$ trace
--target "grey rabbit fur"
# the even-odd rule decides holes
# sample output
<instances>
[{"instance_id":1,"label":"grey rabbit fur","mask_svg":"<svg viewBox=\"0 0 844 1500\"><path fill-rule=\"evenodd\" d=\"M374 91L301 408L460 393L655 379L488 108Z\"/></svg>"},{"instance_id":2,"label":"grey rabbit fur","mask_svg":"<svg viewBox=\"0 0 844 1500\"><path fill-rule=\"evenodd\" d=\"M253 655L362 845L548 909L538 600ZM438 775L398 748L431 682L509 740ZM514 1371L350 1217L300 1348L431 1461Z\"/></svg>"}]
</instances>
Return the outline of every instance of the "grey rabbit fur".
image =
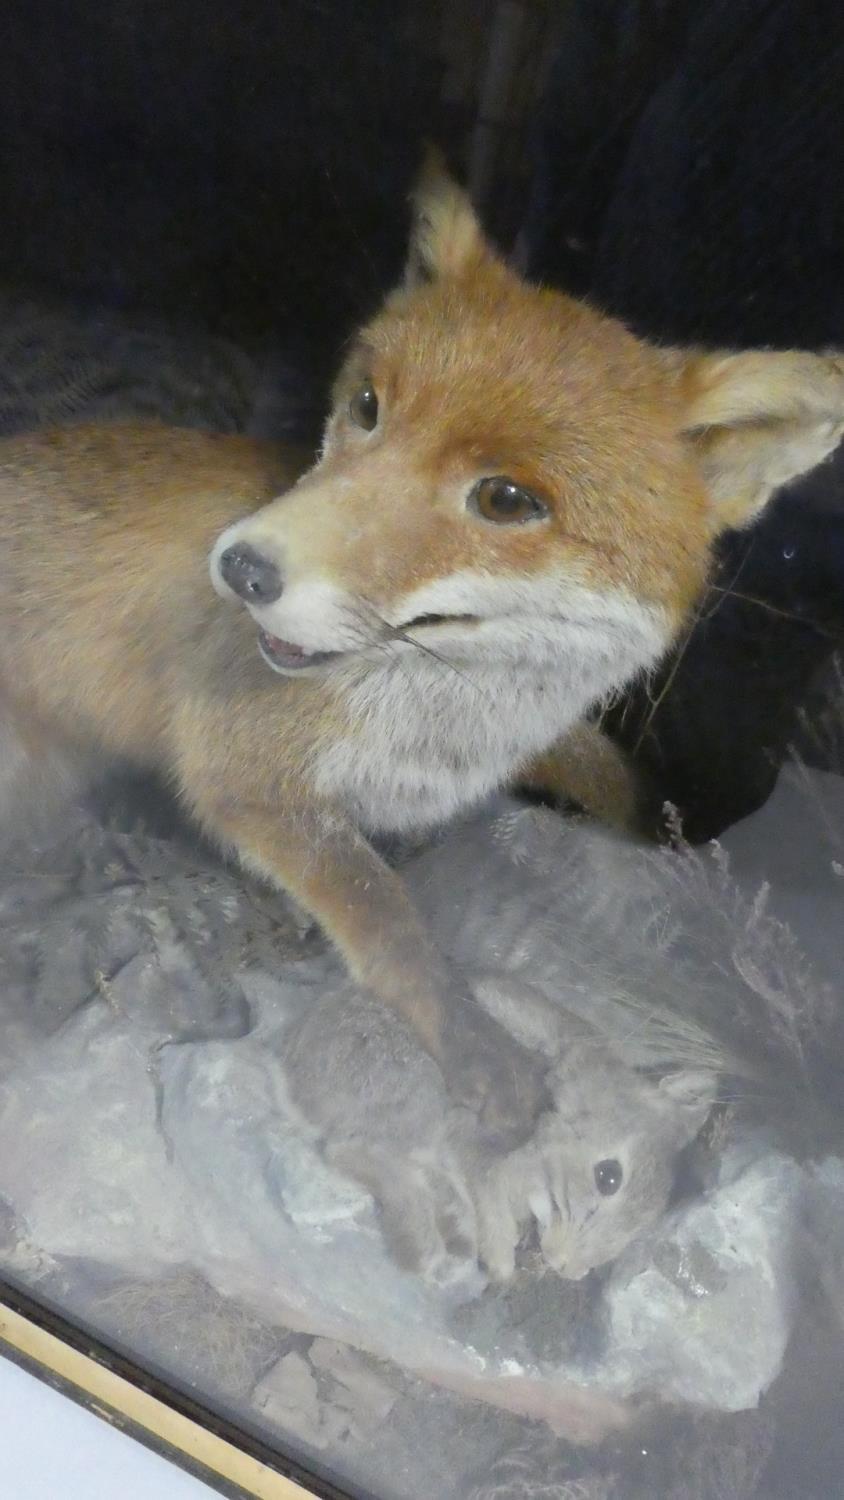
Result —
<instances>
[{"instance_id":1,"label":"grey rabbit fur","mask_svg":"<svg viewBox=\"0 0 844 1500\"><path fill-rule=\"evenodd\" d=\"M451 1107L441 1071L399 1018L346 985L321 996L285 1034L284 1061L290 1094L319 1133L324 1156L331 1165L362 1183L379 1203L384 1234L398 1262L432 1284L447 1288L480 1262L492 1281L506 1281L514 1272L520 1239L535 1221L542 1257L549 1268L574 1281L618 1256L628 1244L658 1219L668 1203L677 1154L701 1129L717 1095L717 1073L707 1068L678 1068L657 1078L626 1063L617 1047L582 1018L570 1013L519 978L482 976L474 980L474 993L484 1011L545 1060L552 1106L541 1118L532 1139L514 1151L500 1152L485 1144L471 1111Z\"/></svg>"}]
</instances>

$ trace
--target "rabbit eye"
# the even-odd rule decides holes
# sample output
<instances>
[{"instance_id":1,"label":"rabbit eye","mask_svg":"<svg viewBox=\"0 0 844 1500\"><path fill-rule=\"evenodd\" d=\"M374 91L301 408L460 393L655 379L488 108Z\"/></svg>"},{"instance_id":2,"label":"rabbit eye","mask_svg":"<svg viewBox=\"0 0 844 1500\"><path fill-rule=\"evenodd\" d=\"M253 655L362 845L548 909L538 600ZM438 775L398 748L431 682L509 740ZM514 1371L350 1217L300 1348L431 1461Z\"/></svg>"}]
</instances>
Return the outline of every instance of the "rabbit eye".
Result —
<instances>
[{"instance_id":1,"label":"rabbit eye","mask_svg":"<svg viewBox=\"0 0 844 1500\"><path fill-rule=\"evenodd\" d=\"M597 1189L602 1196L613 1196L619 1189L623 1180L623 1170L619 1161L615 1159L605 1159L596 1164L594 1171L594 1178Z\"/></svg>"}]
</instances>

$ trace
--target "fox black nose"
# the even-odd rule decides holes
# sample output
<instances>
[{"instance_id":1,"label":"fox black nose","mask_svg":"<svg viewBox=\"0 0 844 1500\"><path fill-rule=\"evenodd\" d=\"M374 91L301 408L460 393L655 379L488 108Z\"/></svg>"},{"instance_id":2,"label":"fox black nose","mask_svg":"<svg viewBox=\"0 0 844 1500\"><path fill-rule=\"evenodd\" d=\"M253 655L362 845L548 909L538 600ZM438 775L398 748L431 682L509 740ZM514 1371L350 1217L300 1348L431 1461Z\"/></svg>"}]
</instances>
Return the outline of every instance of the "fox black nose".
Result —
<instances>
[{"instance_id":1,"label":"fox black nose","mask_svg":"<svg viewBox=\"0 0 844 1500\"><path fill-rule=\"evenodd\" d=\"M233 592L248 603L271 604L281 596L283 589L281 574L276 564L256 551L247 544L235 544L224 551L219 558L219 572L222 579Z\"/></svg>"}]
</instances>

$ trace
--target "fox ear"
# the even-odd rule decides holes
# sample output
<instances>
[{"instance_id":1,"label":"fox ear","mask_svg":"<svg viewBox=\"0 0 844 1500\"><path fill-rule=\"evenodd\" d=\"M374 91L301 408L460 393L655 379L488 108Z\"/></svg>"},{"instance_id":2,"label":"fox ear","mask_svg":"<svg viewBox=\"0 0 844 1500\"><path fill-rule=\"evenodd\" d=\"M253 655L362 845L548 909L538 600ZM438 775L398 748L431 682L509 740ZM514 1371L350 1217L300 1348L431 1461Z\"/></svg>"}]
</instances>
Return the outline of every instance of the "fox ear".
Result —
<instances>
[{"instance_id":1,"label":"fox ear","mask_svg":"<svg viewBox=\"0 0 844 1500\"><path fill-rule=\"evenodd\" d=\"M680 379L685 408L684 430L692 443L716 511L717 529L744 526L752 521L781 486L814 468L835 449L844 431L844 355L820 355L798 352L750 352L679 355Z\"/></svg>"},{"instance_id":2,"label":"fox ear","mask_svg":"<svg viewBox=\"0 0 844 1500\"><path fill-rule=\"evenodd\" d=\"M412 194L413 224L405 281L410 286L448 276L461 276L492 255L468 197L449 174L443 158L435 148L429 146Z\"/></svg>"}]
</instances>

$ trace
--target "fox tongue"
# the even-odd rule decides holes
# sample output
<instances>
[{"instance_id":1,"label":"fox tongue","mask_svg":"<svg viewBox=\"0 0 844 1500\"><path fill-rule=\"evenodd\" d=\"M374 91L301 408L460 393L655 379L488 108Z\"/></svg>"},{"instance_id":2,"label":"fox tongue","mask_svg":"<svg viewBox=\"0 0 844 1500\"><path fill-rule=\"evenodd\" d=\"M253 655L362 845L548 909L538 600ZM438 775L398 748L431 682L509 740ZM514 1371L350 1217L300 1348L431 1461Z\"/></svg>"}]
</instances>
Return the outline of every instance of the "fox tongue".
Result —
<instances>
[{"instance_id":1,"label":"fox tongue","mask_svg":"<svg viewBox=\"0 0 844 1500\"><path fill-rule=\"evenodd\" d=\"M299 670L319 667L331 661L341 653L331 651L307 650L297 644L272 635L262 629L259 633L259 646L264 659L273 667L281 671L292 672Z\"/></svg>"},{"instance_id":2,"label":"fox tongue","mask_svg":"<svg viewBox=\"0 0 844 1500\"><path fill-rule=\"evenodd\" d=\"M304 660L310 653L306 652L303 648L292 642L273 636L267 632L263 632L263 638L268 648L273 652L284 657Z\"/></svg>"}]
</instances>

